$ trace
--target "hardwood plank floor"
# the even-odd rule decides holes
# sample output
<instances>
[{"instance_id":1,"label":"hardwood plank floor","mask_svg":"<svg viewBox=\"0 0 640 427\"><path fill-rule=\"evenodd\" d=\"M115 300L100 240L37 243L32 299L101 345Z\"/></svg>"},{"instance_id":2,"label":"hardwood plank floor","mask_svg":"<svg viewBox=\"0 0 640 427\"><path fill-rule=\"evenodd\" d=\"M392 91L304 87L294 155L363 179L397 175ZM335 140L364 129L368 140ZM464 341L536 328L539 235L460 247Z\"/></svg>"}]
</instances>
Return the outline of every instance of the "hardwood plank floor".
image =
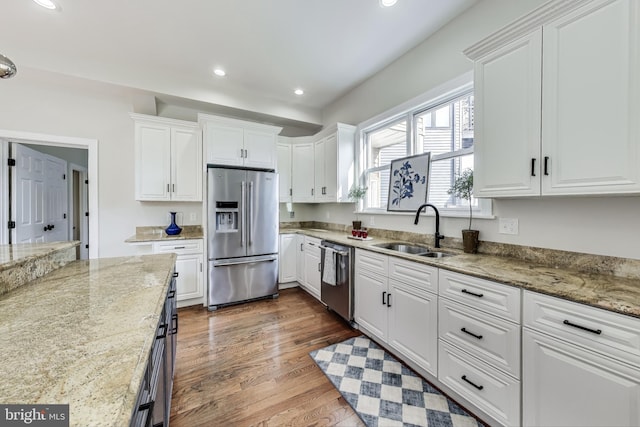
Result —
<instances>
[{"instance_id":1,"label":"hardwood plank floor","mask_svg":"<svg viewBox=\"0 0 640 427\"><path fill-rule=\"evenodd\" d=\"M309 352L361 334L298 287L281 291L279 299L258 301L224 308L212 313L201 307L192 307L179 310L179 327L170 424L174 427L217 426L309 426L313 425L362 426L362 422L309 356Z\"/></svg>"}]
</instances>

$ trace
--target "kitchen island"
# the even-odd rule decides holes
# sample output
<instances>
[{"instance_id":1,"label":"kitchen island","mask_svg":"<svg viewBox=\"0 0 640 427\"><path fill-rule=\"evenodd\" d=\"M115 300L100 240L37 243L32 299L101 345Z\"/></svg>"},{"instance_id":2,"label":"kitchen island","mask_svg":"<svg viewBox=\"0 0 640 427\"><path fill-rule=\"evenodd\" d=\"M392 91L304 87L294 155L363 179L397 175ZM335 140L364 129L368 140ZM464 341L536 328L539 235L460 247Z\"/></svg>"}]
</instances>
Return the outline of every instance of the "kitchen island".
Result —
<instances>
[{"instance_id":1,"label":"kitchen island","mask_svg":"<svg viewBox=\"0 0 640 427\"><path fill-rule=\"evenodd\" d=\"M3 338L0 369L0 402L20 404L70 404L70 426L124 426L129 425L167 294L176 258L175 254L141 256L75 261L26 284L0 297L0 333Z\"/></svg>"}]
</instances>

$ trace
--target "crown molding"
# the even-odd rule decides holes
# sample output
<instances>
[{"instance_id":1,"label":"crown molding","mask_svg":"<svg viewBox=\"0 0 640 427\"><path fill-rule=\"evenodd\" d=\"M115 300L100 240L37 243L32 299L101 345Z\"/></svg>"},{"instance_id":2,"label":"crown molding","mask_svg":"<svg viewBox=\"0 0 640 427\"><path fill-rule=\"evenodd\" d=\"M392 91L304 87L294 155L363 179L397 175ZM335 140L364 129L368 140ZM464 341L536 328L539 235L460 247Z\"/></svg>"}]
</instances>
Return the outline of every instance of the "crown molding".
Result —
<instances>
[{"instance_id":1,"label":"crown molding","mask_svg":"<svg viewBox=\"0 0 640 427\"><path fill-rule=\"evenodd\" d=\"M464 55L475 61L477 59L504 45L509 42L517 39L530 33L545 24L595 0L552 0L507 25L478 42L463 51Z\"/></svg>"}]
</instances>

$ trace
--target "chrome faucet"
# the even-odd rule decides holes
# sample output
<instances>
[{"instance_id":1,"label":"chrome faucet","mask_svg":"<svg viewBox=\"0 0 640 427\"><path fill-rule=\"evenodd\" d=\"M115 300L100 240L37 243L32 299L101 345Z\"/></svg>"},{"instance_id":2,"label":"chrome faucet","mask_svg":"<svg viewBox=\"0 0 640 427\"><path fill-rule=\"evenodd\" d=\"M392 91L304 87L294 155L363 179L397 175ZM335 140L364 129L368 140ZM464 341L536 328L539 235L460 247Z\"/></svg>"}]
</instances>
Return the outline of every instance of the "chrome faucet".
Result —
<instances>
[{"instance_id":1,"label":"chrome faucet","mask_svg":"<svg viewBox=\"0 0 640 427\"><path fill-rule=\"evenodd\" d=\"M417 225L419 221L419 215L424 208L426 213L426 207L432 207L435 212L435 248L440 248L440 241L446 237L439 233L439 228L440 218L438 209L432 204L427 203L422 205L417 209L414 224Z\"/></svg>"}]
</instances>

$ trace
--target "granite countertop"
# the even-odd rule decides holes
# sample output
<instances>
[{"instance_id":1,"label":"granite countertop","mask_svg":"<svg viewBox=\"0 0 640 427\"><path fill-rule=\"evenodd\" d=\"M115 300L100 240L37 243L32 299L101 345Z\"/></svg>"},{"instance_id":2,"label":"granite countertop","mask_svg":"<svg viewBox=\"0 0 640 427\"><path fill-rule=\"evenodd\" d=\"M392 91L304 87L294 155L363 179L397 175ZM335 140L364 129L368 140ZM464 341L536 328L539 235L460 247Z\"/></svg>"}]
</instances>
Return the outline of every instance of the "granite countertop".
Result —
<instances>
[{"instance_id":1,"label":"granite countertop","mask_svg":"<svg viewBox=\"0 0 640 427\"><path fill-rule=\"evenodd\" d=\"M130 237L125 240L126 243L148 243L157 241L176 240L199 239L203 239L203 231L201 225L187 225L182 227L183 229L179 235L167 235L164 230L165 230L166 226L152 226L136 227L136 234Z\"/></svg>"},{"instance_id":2,"label":"granite countertop","mask_svg":"<svg viewBox=\"0 0 640 427\"><path fill-rule=\"evenodd\" d=\"M281 233L299 233L345 245L393 256L509 285L545 294L631 316L640 317L640 279L626 278L603 274L587 273L576 270L561 268L520 260L516 258L478 254L469 254L445 248L441 251L455 254L455 256L439 258L427 258L376 247L375 244L399 241L375 237L369 241L349 239L346 233L317 229L282 229Z\"/></svg>"},{"instance_id":3,"label":"granite countertop","mask_svg":"<svg viewBox=\"0 0 640 427\"><path fill-rule=\"evenodd\" d=\"M67 241L65 242L58 242L34 244L28 243L22 243L7 245L0 245L0 271L12 268L18 265L53 253L59 251L78 246L81 242L77 241Z\"/></svg>"},{"instance_id":4,"label":"granite countertop","mask_svg":"<svg viewBox=\"0 0 640 427\"><path fill-rule=\"evenodd\" d=\"M0 402L28 404L70 404L70 426L120 426L129 425L130 420L171 279L176 258L176 254L162 254L72 262L1 297L0 302L0 334L3 338L2 359L0 366Z\"/></svg>"}]
</instances>

